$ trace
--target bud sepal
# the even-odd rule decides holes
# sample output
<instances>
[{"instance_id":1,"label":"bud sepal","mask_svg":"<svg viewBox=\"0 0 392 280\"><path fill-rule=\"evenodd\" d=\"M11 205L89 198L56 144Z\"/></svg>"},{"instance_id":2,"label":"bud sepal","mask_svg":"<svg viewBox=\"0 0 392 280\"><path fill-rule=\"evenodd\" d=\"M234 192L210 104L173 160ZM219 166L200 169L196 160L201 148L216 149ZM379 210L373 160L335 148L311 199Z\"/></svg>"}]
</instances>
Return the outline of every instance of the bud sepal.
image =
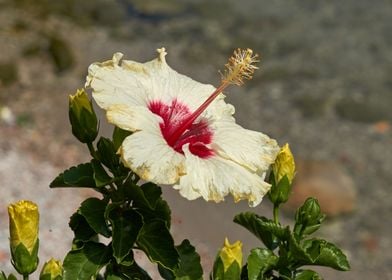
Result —
<instances>
[{"instance_id":1,"label":"bud sepal","mask_svg":"<svg viewBox=\"0 0 392 280\"><path fill-rule=\"evenodd\" d=\"M39 244L39 240L38 238L35 244L31 253L29 251L24 245L22 242L18 246L14 247L11 246L11 255L12 259L11 262L14 267L19 274L24 275L28 275L34 272L37 268L39 261L38 254Z\"/></svg>"}]
</instances>

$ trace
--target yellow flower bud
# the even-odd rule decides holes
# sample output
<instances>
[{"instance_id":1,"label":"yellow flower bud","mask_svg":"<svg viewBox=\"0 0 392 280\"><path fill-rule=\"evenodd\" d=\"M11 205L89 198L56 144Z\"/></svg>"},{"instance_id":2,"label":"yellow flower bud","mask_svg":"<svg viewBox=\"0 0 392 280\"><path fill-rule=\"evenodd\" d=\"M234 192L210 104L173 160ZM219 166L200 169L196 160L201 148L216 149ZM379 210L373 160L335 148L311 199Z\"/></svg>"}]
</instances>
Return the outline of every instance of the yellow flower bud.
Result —
<instances>
[{"instance_id":1,"label":"yellow flower bud","mask_svg":"<svg viewBox=\"0 0 392 280\"><path fill-rule=\"evenodd\" d=\"M281 179L286 175L289 182L291 184L293 179L295 175L295 164L293 155L290 149L289 144L286 143L281 149L277 156L276 160L272 167L273 172L275 177L275 181L277 185Z\"/></svg>"},{"instance_id":2,"label":"yellow flower bud","mask_svg":"<svg viewBox=\"0 0 392 280\"><path fill-rule=\"evenodd\" d=\"M226 272L231 265L235 262L237 262L240 269L242 266L242 256L243 258L242 251L242 245L243 245L241 241L236 241L235 243L231 244L229 242L227 238L225 238L224 246L221 250L219 254L219 256L223 263L224 268L224 272Z\"/></svg>"},{"instance_id":3,"label":"yellow flower bud","mask_svg":"<svg viewBox=\"0 0 392 280\"><path fill-rule=\"evenodd\" d=\"M55 278L63 275L63 269L60 261L56 260L53 258L50 259L50 260L45 263L43 267L40 275L40 279L43 278L44 275L50 275L50 279L57 279Z\"/></svg>"},{"instance_id":4,"label":"yellow flower bud","mask_svg":"<svg viewBox=\"0 0 392 280\"><path fill-rule=\"evenodd\" d=\"M22 200L14 204L10 204L8 207L9 218L10 238L11 248L16 248L21 242L31 255L36 244L38 239L39 217L38 206L34 203L30 201Z\"/></svg>"}]
</instances>

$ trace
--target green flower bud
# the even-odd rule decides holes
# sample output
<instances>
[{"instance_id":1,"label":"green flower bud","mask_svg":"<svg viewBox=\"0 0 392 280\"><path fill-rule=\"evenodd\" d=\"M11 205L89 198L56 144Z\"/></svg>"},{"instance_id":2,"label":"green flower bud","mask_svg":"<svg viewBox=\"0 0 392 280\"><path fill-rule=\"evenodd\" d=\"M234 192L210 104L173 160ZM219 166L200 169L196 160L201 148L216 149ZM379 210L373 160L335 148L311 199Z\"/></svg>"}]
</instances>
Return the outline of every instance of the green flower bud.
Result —
<instances>
[{"instance_id":1,"label":"green flower bud","mask_svg":"<svg viewBox=\"0 0 392 280\"><path fill-rule=\"evenodd\" d=\"M214 264L213 273L213 279L239 279L240 277L242 265L242 260L243 256L242 251L242 241L237 241L231 245L226 237L223 248L219 252Z\"/></svg>"},{"instance_id":2,"label":"green flower bud","mask_svg":"<svg viewBox=\"0 0 392 280\"><path fill-rule=\"evenodd\" d=\"M69 95L69 117L72 127L72 133L77 139L83 143L90 143L94 141L97 136L98 132L98 122L97 117L93 108L92 104L87 95L83 89L77 91L75 95Z\"/></svg>"},{"instance_id":3,"label":"green flower bud","mask_svg":"<svg viewBox=\"0 0 392 280\"><path fill-rule=\"evenodd\" d=\"M321 212L320 206L317 200L313 198L308 198L300 208L296 211L294 231L298 236L307 235L312 233L319 229L320 226L325 217Z\"/></svg>"},{"instance_id":4,"label":"green flower bud","mask_svg":"<svg viewBox=\"0 0 392 280\"><path fill-rule=\"evenodd\" d=\"M45 263L41 271L39 280L61 280L62 278L63 273L63 269L60 261L56 260L53 258L50 259L50 260Z\"/></svg>"},{"instance_id":5,"label":"green flower bud","mask_svg":"<svg viewBox=\"0 0 392 280\"><path fill-rule=\"evenodd\" d=\"M15 268L20 274L25 275L31 274L37 268L38 262L38 253L39 241L38 237L39 223L39 216L38 207L34 202L22 200L14 204L8 205L10 237L10 245L12 258L12 262Z\"/></svg>"}]
</instances>

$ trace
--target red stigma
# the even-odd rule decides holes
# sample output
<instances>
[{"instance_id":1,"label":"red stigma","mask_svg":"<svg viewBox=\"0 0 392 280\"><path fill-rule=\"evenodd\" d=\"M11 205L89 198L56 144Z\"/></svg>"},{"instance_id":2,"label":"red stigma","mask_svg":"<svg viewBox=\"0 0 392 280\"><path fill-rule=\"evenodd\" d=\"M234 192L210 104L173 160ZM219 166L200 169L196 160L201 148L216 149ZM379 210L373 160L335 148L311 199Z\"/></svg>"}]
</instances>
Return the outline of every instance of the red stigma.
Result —
<instances>
[{"instance_id":1,"label":"red stigma","mask_svg":"<svg viewBox=\"0 0 392 280\"><path fill-rule=\"evenodd\" d=\"M189 151L193 154L201 158L208 158L214 154L213 150L206 146L212 142L213 133L208 124L207 120L203 119L196 121L194 117L195 113L192 113L187 106L176 99L173 99L170 104L166 104L159 100L150 102L148 106L149 110L153 113L160 116L162 120L160 127L162 135L168 144L170 146L176 151L182 154L184 153L182 149L183 145L189 144Z\"/></svg>"}]
</instances>

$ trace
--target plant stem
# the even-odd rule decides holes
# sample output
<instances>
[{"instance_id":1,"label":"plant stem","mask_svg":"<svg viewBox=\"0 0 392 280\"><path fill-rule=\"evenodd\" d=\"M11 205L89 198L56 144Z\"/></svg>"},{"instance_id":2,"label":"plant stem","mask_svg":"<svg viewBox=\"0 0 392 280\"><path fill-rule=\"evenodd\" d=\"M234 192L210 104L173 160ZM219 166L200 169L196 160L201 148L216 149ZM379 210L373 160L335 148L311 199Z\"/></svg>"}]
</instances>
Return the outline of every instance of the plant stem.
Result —
<instances>
[{"instance_id":1,"label":"plant stem","mask_svg":"<svg viewBox=\"0 0 392 280\"><path fill-rule=\"evenodd\" d=\"M90 142L88 142L87 145L90 152L90 154L94 159L98 159L97 155L92 143Z\"/></svg>"},{"instance_id":2,"label":"plant stem","mask_svg":"<svg viewBox=\"0 0 392 280\"><path fill-rule=\"evenodd\" d=\"M279 224L279 206L278 204L274 204L273 211L274 222L277 224Z\"/></svg>"},{"instance_id":3,"label":"plant stem","mask_svg":"<svg viewBox=\"0 0 392 280\"><path fill-rule=\"evenodd\" d=\"M28 275L23 275L23 280L28 280L29 279L29 275L27 274Z\"/></svg>"}]
</instances>

